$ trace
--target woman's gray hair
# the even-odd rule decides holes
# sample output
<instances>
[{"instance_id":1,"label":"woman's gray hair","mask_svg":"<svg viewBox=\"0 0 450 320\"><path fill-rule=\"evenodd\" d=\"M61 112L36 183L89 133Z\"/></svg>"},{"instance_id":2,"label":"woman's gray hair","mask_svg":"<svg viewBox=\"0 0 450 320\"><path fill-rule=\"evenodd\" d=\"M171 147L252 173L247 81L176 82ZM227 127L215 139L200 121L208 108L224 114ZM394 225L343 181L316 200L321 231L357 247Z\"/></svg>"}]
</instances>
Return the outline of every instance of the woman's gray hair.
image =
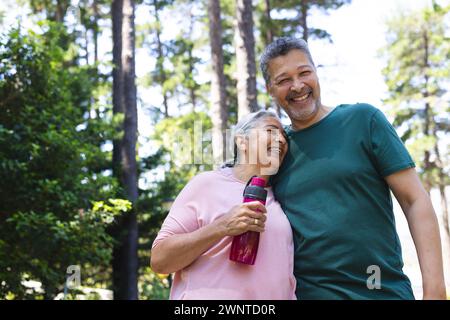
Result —
<instances>
[{"instance_id":1,"label":"woman's gray hair","mask_svg":"<svg viewBox=\"0 0 450 320\"><path fill-rule=\"evenodd\" d=\"M238 153L236 141L236 137L240 135L246 136L249 134L250 130L255 128L261 120L271 117L271 118L275 118L280 121L280 119L276 113L276 112L269 110L260 110L255 112L247 114L240 119L234 128L230 141L233 145L233 159L226 162L221 167L234 167L237 161Z\"/></svg>"},{"instance_id":2,"label":"woman's gray hair","mask_svg":"<svg viewBox=\"0 0 450 320\"><path fill-rule=\"evenodd\" d=\"M260 68L262 72L266 84L270 84L270 76L268 70L268 65L271 60L280 56L283 56L295 49L300 50L305 53L313 66L314 64L311 54L309 50L307 42L302 39L292 38L286 37L282 37L277 39L268 45L264 50L261 56L260 61Z\"/></svg>"}]
</instances>

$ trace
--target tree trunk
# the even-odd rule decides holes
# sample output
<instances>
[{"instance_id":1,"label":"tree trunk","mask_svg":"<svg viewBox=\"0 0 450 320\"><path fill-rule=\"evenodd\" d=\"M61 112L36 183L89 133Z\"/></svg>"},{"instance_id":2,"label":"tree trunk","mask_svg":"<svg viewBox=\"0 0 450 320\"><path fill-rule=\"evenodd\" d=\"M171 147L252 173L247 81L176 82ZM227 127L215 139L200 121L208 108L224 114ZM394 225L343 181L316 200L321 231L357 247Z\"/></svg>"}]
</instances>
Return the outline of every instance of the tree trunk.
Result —
<instances>
[{"instance_id":1,"label":"tree trunk","mask_svg":"<svg viewBox=\"0 0 450 320\"><path fill-rule=\"evenodd\" d=\"M226 87L224 71L222 40L221 12L219 0L208 0L209 32L211 51L212 72L211 91L211 118L213 127L212 130L212 140L213 156L216 164L224 161L226 153L226 147L225 134L228 116L228 110L226 100Z\"/></svg>"},{"instance_id":2,"label":"tree trunk","mask_svg":"<svg viewBox=\"0 0 450 320\"><path fill-rule=\"evenodd\" d=\"M94 60L93 62L95 66L97 76L98 72L98 65L97 67L98 59L98 19L99 17L97 0L92 1L92 9L93 13L94 23L92 27L92 39L94 47ZM95 106L97 100L95 96L92 96L90 100L90 105L89 109L91 110L90 115L91 118L98 118L98 113ZM96 87L98 83L98 78L96 75L95 80ZM88 53L86 53L86 61L88 64ZM88 52L88 45L86 45L86 52ZM88 37L86 36L86 42ZM86 33L88 30L86 28Z\"/></svg>"},{"instance_id":3,"label":"tree trunk","mask_svg":"<svg viewBox=\"0 0 450 320\"><path fill-rule=\"evenodd\" d=\"M160 70L161 74L160 75L160 82L162 90L163 97L164 115L166 118L169 117L168 108L168 98L167 93L164 88L164 83L166 82L167 78L166 74L164 70L164 63L165 55L164 57L163 47L161 39L161 24L159 16L159 12L160 8L159 7L158 0L153 0L154 12L156 23L156 31L157 49L158 53L157 64L157 70Z\"/></svg>"},{"instance_id":4,"label":"tree trunk","mask_svg":"<svg viewBox=\"0 0 450 320\"><path fill-rule=\"evenodd\" d=\"M449 240L450 238L450 227L449 223L448 206L445 189L446 185L442 183L444 176L443 178L443 174L440 178L439 188L441 200L441 204L443 219L443 226L448 238Z\"/></svg>"},{"instance_id":5,"label":"tree trunk","mask_svg":"<svg viewBox=\"0 0 450 320\"><path fill-rule=\"evenodd\" d=\"M89 65L89 36L88 31L90 30L86 27L84 30L85 49L85 57L86 65Z\"/></svg>"},{"instance_id":6,"label":"tree trunk","mask_svg":"<svg viewBox=\"0 0 450 320\"><path fill-rule=\"evenodd\" d=\"M192 110L191 111L195 113L197 102L197 95L195 89L195 87L191 85L189 88L189 93L192 106ZM194 69L193 59L194 59L193 55L192 48L191 48L188 53L189 61L189 71L192 76Z\"/></svg>"},{"instance_id":7,"label":"tree trunk","mask_svg":"<svg viewBox=\"0 0 450 320\"><path fill-rule=\"evenodd\" d=\"M123 133L122 137L114 141L113 160L114 175L118 178L127 198L133 203L133 211L128 213L119 220L113 231L114 236L118 242L113 251L113 279L114 299L138 300L137 278L138 274L138 259L137 252L138 232L135 205L138 197L137 186L136 146L137 134L137 117L135 75L135 49L134 10L134 0L113 0L112 5L113 35L113 60L114 64L113 75L113 111L115 115L124 113L124 120L120 128Z\"/></svg>"},{"instance_id":8,"label":"tree trunk","mask_svg":"<svg viewBox=\"0 0 450 320\"><path fill-rule=\"evenodd\" d=\"M438 130L437 124L434 124L433 134L435 139L434 150L436 158L436 166L439 171L438 176L438 185L440 194L441 202L441 206L443 221L443 226L446 233L448 239L450 240L450 228L448 214L448 206L445 189L446 185L446 176L444 172L444 165L441 158L438 143L437 129Z\"/></svg>"},{"instance_id":9,"label":"tree trunk","mask_svg":"<svg viewBox=\"0 0 450 320\"><path fill-rule=\"evenodd\" d=\"M94 22L93 32L94 52L94 63L97 63L98 61L98 31L99 33L98 24L99 14L98 9L98 5L97 1L99 0L94 0L93 2Z\"/></svg>"},{"instance_id":10,"label":"tree trunk","mask_svg":"<svg viewBox=\"0 0 450 320\"><path fill-rule=\"evenodd\" d=\"M300 24L302 28L303 32L303 39L306 41L308 41L308 27L307 22L308 4L308 0L302 0L301 3L301 9Z\"/></svg>"},{"instance_id":11,"label":"tree trunk","mask_svg":"<svg viewBox=\"0 0 450 320\"><path fill-rule=\"evenodd\" d=\"M255 45L255 41L253 31L253 13L252 0L236 0L235 40L237 71L237 85L238 107L238 117L239 119L250 112L258 110L257 100L256 81Z\"/></svg>"},{"instance_id":12,"label":"tree trunk","mask_svg":"<svg viewBox=\"0 0 450 320\"><path fill-rule=\"evenodd\" d=\"M112 94L113 110L114 116L121 114L124 114L124 98L122 66L122 26L123 14L122 10L123 4L123 0L114 0L112 3L111 12L112 18L113 58L113 68L112 72L113 78L113 90ZM120 138L113 140L113 172L114 176L119 177L121 176L121 172L120 168L122 161L122 142ZM121 126L116 127L116 136L123 130Z\"/></svg>"},{"instance_id":13,"label":"tree trunk","mask_svg":"<svg viewBox=\"0 0 450 320\"><path fill-rule=\"evenodd\" d=\"M62 1L63 2L62 0L57 0L56 6L55 15L54 19L56 22L63 23L67 7L65 7L65 2L63 5Z\"/></svg>"},{"instance_id":14,"label":"tree trunk","mask_svg":"<svg viewBox=\"0 0 450 320\"><path fill-rule=\"evenodd\" d=\"M431 190L432 185L431 183L429 174L432 168L431 164L430 159L431 154L429 150L425 150L424 153L424 174L425 172L424 186L429 195ZM424 110L425 118L425 122L423 132L425 136L430 136L429 132L430 122L429 117L430 107L428 102L426 102L426 105Z\"/></svg>"},{"instance_id":15,"label":"tree trunk","mask_svg":"<svg viewBox=\"0 0 450 320\"><path fill-rule=\"evenodd\" d=\"M265 14L266 26L265 30L266 30L264 38L265 43L265 47L266 46L273 42L274 38L272 27L271 9L271 5L270 0L265 0L265 5L264 10ZM281 117L281 110L279 105L275 103L275 106L276 112L279 117ZM270 108L271 104L270 99L268 99L265 106L266 110Z\"/></svg>"},{"instance_id":16,"label":"tree trunk","mask_svg":"<svg viewBox=\"0 0 450 320\"><path fill-rule=\"evenodd\" d=\"M196 113L195 112L197 103L197 96L195 88L195 83L191 83L188 88L191 102L192 106L192 112ZM194 67L195 69L193 51L194 47L192 43L192 46L189 46L188 55L189 70L189 74L193 77ZM188 33L188 38L192 38L193 31L194 25L194 17L191 10L189 10L189 17L190 21Z\"/></svg>"},{"instance_id":17,"label":"tree trunk","mask_svg":"<svg viewBox=\"0 0 450 320\"><path fill-rule=\"evenodd\" d=\"M138 182L136 156L137 130L137 95L135 81L135 26L134 22L135 14L135 5L134 0L124 0L124 15L122 39L123 39L122 60L122 64L124 72L124 86L125 112L123 154L123 159L124 185L128 199L133 203L134 210L129 214L129 236L127 240L127 255L129 260L127 260L127 299L138 299L137 277L138 273L138 258L137 254L138 242L138 236L137 215L136 205L138 197Z\"/></svg>"},{"instance_id":18,"label":"tree trunk","mask_svg":"<svg viewBox=\"0 0 450 320\"><path fill-rule=\"evenodd\" d=\"M426 71L429 67L429 50L428 35L426 29L423 34L424 46L424 55L423 66L425 73L424 80L424 90L422 94L425 102L424 117L425 124L424 122L423 134L427 137L431 135L430 128L431 123L430 121L431 113L431 109L430 104L428 99L430 95L428 89L429 78ZM424 150L424 174L425 172L424 186L429 195L431 190L432 184L428 173L432 170L431 165L430 158L431 154L429 150Z\"/></svg>"},{"instance_id":19,"label":"tree trunk","mask_svg":"<svg viewBox=\"0 0 450 320\"><path fill-rule=\"evenodd\" d=\"M271 15L271 7L270 0L265 0L265 5L264 9L266 22L267 25L265 29L266 30L264 39L265 41L265 46L273 42L272 20Z\"/></svg>"}]
</instances>

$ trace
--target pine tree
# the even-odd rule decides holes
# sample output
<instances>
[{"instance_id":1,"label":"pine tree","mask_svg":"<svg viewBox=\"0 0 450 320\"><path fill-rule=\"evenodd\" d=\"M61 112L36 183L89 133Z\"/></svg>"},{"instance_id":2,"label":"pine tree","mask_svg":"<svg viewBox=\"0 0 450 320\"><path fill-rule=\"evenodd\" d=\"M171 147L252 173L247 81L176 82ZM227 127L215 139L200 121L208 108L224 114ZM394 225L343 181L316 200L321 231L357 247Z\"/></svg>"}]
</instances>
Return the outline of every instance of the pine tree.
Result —
<instances>
[{"instance_id":1,"label":"pine tree","mask_svg":"<svg viewBox=\"0 0 450 320\"><path fill-rule=\"evenodd\" d=\"M387 46L384 50L384 56L387 60L387 64L383 71L389 93L384 102L391 107L391 113L394 117L394 125L403 132L401 136L407 145L419 167L422 180L428 193L434 187L438 188L441 196L445 230L449 236L448 211L445 189L450 183L448 165L444 160L448 158L448 147L439 144L440 137L448 136L450 125L448 118L449 106L448 94L450 71L450 43L446 34L445 18L449 16L450 6L440 7L435 2L431 8L426 8L418 12L404 13L388 22Z\"/></svg>"}]
</instances>

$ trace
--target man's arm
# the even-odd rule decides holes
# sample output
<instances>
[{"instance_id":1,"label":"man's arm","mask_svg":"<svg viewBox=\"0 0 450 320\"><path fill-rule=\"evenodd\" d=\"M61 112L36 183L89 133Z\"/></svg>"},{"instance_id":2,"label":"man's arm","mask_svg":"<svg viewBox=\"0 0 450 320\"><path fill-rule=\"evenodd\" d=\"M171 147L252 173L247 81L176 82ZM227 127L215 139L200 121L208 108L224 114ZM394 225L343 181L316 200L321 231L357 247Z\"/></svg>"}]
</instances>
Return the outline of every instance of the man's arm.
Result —
<instances>
[{"instance_id":1,"label":"man's arm","mask_svg":"<svg viewBox=\"0 0 450 320\"><path fill-rule=\"evenodd\" d=\"M422 275L423 293L423 299L446 299L441 242L438 222L429 196L422 185L415 169L411 168L397 172L384 178L390 187L403 210L406 217L413 240L415 244Z\"/></svg>"}]
</instances>

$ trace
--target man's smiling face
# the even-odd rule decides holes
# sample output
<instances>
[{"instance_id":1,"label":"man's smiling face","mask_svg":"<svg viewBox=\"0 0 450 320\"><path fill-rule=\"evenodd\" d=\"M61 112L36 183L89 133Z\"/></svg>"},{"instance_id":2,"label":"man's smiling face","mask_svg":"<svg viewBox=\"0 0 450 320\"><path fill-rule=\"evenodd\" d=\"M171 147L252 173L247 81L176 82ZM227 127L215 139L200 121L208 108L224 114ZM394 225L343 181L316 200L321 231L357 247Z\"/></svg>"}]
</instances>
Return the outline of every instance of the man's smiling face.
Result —
<instances>
[{"instance_id":1,"label":"man's smiling face","mask_svg":"<svg viewBox=\"0 0 450 320\"><path fill-rule=\"evenodd\" d=\"M320 86L315 67L304 52L297 49L292 49L286 54L270 60L268 64L268 71L270 78L267 88L269 92L276 102L288 115L293 123L297 121L302 122L306 122L316 116L319 111L321 105L320 94Z\"/></svg>"}]
</instances>

